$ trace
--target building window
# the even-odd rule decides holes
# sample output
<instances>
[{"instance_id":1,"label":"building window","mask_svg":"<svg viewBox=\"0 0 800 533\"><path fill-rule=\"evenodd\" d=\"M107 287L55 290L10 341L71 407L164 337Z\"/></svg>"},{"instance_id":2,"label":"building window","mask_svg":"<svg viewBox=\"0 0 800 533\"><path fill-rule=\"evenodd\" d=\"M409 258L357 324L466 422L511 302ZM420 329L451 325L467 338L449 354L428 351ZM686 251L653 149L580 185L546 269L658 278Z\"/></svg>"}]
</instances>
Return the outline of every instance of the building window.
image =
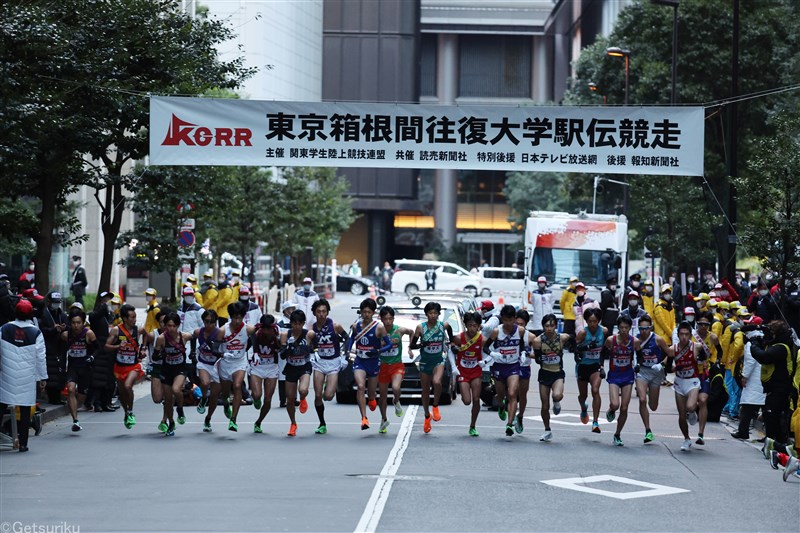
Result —
<instances>
[{"instance_id":1,"label":"building window","mask_svg":"<svg viewBox=\"0 0 800 533\"><path fill-rule=\"evenodd\" d=\"M459 41L459 97L515 98L531 98L531 82L532 44L530 36L461 35Z\"/></svg>"},{"instance_id":2,"label":"building window","mask_svg":"<svg viewBox=\"0 0 800 533\"><path fill-rule=\"evenodd\" d=\"M437 95L436 74L438 39L436 34L422 34L420 46L421 50L420 59L420 96L434 97Z\"/></svg>"}]
</instances>

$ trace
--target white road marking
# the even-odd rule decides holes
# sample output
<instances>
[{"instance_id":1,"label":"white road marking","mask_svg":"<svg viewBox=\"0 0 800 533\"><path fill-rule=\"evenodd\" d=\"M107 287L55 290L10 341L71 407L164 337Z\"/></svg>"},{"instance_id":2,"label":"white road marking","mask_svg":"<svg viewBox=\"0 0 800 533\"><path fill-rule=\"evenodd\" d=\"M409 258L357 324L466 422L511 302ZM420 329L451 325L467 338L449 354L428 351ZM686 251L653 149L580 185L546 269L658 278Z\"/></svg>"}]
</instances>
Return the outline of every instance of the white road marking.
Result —
<instances>
[{"instance_id":1,"label":"white road marking","mask_svg":"<svg viewBox=\"0 0 800 533\"><path fill-rule=\"evenodd\" d=\"M405 414L394 445L380 474L362 515L355 529L357 533L364 532L375 532L379 522L397 472L399 468L405 451L408 446L413 426L419 407L414 405L408 407Z\"/></svg>"},{"instance_id":2,"label":"white road marking","mask_svg":"<svg viewBox=\"0 0 800 533\"><path fill-rule=\"evenodd\" d=\"M550 419L550 423L557 424L575 426L580 426L584 425L589 426L589 424L583 424L580 420L580 414L564 413L557 415L551 415ZM535 421L543 422L543 418L539 415L534 416L526 416L523 418ZM598 425L612 424L616 422L609 422L602 416L598 421ZM578 420L574 422L565 420L567 418L574 418Z\"/></svg>"},{"instance_id":3,"label":"white road marking","mask_svg":"<svg viewBox=\"0 0 800 533\"><path fill-rule=\"evenodd\" d=\"M632 479L610 475L599 475L597 476L560 479L550 480L542 480L541 482L552 486L609 497L622 500L647 497L658 496L690 492L689 490L644 482ZM615 492L608 490L604 490L585 486L586 484L598 482L611 481L625 484L643 487L647 489L633 492Z\"/></svg>"}]
</instances>

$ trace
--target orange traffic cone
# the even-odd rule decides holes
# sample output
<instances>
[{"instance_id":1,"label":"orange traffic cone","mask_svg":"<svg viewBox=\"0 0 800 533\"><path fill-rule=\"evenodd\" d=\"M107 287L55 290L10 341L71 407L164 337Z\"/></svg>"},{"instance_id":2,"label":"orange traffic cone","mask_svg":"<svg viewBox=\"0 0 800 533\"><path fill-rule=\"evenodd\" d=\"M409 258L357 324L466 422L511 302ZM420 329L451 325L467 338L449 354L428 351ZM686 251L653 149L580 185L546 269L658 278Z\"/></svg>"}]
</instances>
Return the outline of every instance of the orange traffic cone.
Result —
<instances>
[{"instance_id":1,"label":"orange traffic cone","mask_svg":"<svg viewBox=\"0 0 800 533\"><path fill-rule=\"evenodd\" d=\"M371 284L369 288L370 294L369 298L373 300L376 300L377 297L376 294L375 286Z\"/></svg>"},{"instance_id":2,"label":"orange traffic cone","mask_svg":"<svg viewBox=\"0 0 800 533\"><path fill-rule=\"evenodd\" d=\"M331 285L330 284L326 284L324 297L325 297L326 300L330 300L332 297Z\"/></svg>"},{"instance_id":3,"label":"orange traffic cone","mask_svg":"<svg viewBox=\"0 0 800 533\"><path fill-rule=\"evenodd\" d=\"M504 291L501 290L499 294L498 301L498 305L500 306L504 305Z\"/></svg>"}]
</instances>

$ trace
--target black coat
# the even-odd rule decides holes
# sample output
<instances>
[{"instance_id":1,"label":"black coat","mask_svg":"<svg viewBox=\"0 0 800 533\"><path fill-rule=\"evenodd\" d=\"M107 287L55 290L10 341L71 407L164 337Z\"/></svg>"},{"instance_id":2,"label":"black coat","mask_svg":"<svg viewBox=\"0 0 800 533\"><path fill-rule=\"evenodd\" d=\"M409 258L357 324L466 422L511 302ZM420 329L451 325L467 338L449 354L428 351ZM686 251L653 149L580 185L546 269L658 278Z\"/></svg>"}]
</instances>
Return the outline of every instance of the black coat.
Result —
<instances>
[{"instance_id":1,"label":"black coat","mask_svg":"<svg viewBox=\"0 0 800 533\"><path fill-rule=\"evenodd\" d=\"M47 388L54 390L61 390L66 383L66 363L65 346L61 339L61 333L56 329L56 325L62 325L65 331L68 325L67 316L61 308L54 310L46 307L39 322L39 326L45 339L46 353L46 361L48 373Z\"/></svg>"},{"instance_id":2,"label":"black coat","mask_svg":"<svg viewBox=\"0 0 800 533\"><path fill-rule=\"evenodd\" d=\"M70 287L71 292L76 296L82 296L86 294L86 287L88 286L88 282L84 267L82 265L78 265L73 271L73 280Z\"/></svg>"},{"instance_id":3,"label":"black coat","mask_svg":"<svg viewBox=\"0 0 800 533\"><path fill-rule=\"evenodd\" d=\"M104 348L109 335L111 318L107 304L100 304L89 316L90 325L97 338L98 349L95 353L95 358L92 367L92 387L98 389L108 389L114 386L114 381L113 370L115 358L114 354L105 351Z\"/></svg>"}]
</instances>

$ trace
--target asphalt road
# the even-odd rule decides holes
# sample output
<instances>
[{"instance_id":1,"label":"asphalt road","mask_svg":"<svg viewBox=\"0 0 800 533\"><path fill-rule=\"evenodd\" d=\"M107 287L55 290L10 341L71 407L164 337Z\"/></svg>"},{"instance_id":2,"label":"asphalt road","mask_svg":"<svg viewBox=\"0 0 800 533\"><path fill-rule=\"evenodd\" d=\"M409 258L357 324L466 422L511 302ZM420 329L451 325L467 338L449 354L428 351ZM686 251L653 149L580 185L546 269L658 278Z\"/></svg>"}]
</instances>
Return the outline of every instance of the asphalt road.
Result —
<instances>
[{"instance_id":1,"label":"asphalt road","mask_svg":"<svg viewBox=\"0 0 800 533\"><path fill-rule=\"evenodd\" d=\"M422 432L422 414L412 405L402 419L391 415L388 435L377 434L378 413L371 414L372 429L361 432L357 406L331 403L326 406L329 434L314 435L317 420L313 408L300 417L298 437L287 438L288 416L276 407L263 424L265 434L251 433L256 410L243 405L238 433L229 432L220 409L215 415L213 434L202 433L202 416L187 408L188 421L169 439L156 431L161 409L149 399L149 383L137 387L137 424L131 431L123 428L121 413L79 413L84 431L72 434L68 417L46 424L40 437L32 437L28 454L0 452L0 533L23 530L23 526L58 526L64 531L278 531L797 531L800 520L800 477L785 483L760 455L756 444L732 440L725 425L709 424L705 445L683 453L672 390L663 388L659 411L651 417L656 442L642 445L644 432L634 396L621 448L611 446L612 426L602 421L602 435L579 423L575 379L568 375L562 414L553 420L554 441L542 444L538 394L530 393L524 434L508 438L496 413L483 409L478 420L479 438L466 436L470 410L459 402L441 408L442 418L427 435ZM334 319L348 325L360 298L341 295L334 301Z\"/></svg>"}]
</instances>

